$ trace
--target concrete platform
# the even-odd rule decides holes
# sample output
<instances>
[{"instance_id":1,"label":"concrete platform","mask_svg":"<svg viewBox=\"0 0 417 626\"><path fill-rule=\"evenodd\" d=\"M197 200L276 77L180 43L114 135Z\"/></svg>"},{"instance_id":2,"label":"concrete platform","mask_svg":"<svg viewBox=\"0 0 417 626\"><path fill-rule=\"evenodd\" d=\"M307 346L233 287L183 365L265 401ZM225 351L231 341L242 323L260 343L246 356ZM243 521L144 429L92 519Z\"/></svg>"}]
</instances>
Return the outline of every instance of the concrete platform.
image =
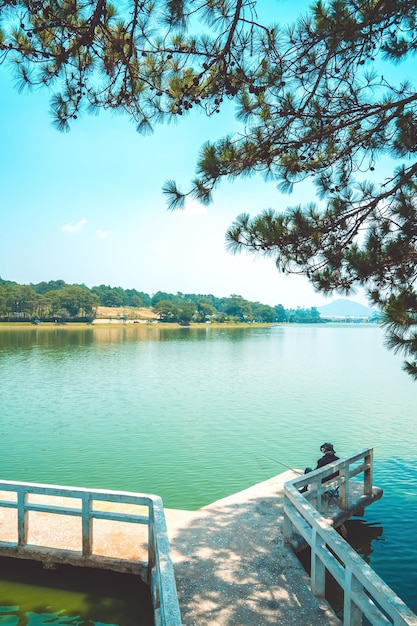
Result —
<instances>
[{"instance_id":1,"label":"concrete platform","mask_svg":"<svg viewBox=\"0 0 417 626\"><path fill-rule=\"evenodd\" d=\"M282 530L283 484L296 476L294 472L289 471L193 512L176 511L171 509L165 510L176 576L177 586L183 624L187 626L262 626L270 624L306 626L335 626L341 624L326 602L315 599L310 590L309 579L291 549L283 547Z\"/></svg>"},{"instance_id":2,"label":"concrete platform","mask_svg":"<svg viewBox=\"0 0 417 626\"><path fill-rule=\"evenodd\" d=\"M284 547L282 537L283 501L283 484L297 475L293 471L289 471L195 511L165 510L183 626L266 626L270 624L288 626L340 626L340 622L325 601L315 599L310 590L309 579L290 548ZM57 551L61 548L80 550L80 520L42 513L32 513L30 544L53 546L39 557L48 567L58 562ZM107 554L124 561L122 571L132 571L132 567L145 557L146 538L141 536L136 524L126 524L123 532L112 522L94 522L94 552L105 558ZM16 510L0 509L0 541L16 541ZM23 558L35 558L28 551L14 554ZM43 496L33 496L36 501L42 501ZM112 510L113 504L107 503L106 508Z\"/></svg>"}]
</instances>

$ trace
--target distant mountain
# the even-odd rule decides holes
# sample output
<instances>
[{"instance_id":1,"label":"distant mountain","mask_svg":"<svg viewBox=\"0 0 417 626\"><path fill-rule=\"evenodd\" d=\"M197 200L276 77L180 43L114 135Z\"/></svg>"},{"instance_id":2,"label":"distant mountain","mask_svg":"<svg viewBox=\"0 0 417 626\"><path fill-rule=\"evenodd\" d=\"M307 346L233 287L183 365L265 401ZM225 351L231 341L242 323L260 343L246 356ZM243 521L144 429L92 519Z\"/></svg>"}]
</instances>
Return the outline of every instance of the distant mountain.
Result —
<instances>
[{"instance_id":1,"label":"distant mountain","mask_svg":"<svg viewBox=\"0 0 417 626\"><path fill-rule=\"evenodd\" d=\"M377 311L352 300L344 299L338 299L338 300L316 308L320 313L322 317L354 317L359 318L368 317L372 317Z\"/></svg>"}]
</instances>

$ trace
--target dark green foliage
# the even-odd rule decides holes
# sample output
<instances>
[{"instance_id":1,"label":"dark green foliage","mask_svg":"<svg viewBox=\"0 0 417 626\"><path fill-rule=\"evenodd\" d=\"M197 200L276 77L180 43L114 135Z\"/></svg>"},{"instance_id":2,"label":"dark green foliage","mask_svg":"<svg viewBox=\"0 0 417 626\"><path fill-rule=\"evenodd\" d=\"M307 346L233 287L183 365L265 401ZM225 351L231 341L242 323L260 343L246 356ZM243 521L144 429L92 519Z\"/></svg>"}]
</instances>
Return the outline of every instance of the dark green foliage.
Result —
<instances>
[{"instance_id":1,"label":"dark green foliage","mask_svg":"<svg viewBox=\"0 0 417 626\"><path fill-rule=\"evenodd\" d=\"M322 323L320 316L320 314L316 308L314 307L308 309L300 308L287 310L286 315L286 321L293 323Z\"/></svg>"},{"instance_id":2,"label":"dark green foliage","mask_svg":"<svg viewBox=\"0 0 417 626\"><path fill-rule=\"evenodd\" d=\"M252 321L253 317L251 303L247 301L238 295L232 295L230 298L224 299L222 309L227 316L238 321Z\"/></svg>"},{"instance_id":3,"label":"dark green foliage","mask_svg":"<svg viewBox=\"0 0 417 626\"><path fill-rule=\"evenodd\" d=\"M253 4L239 1L235 6L220 0L197 4L184 0L155 1L145 0L131 0L112 4L106 0L87 0L81 3L76 0L0 0L0 60L10 59L18 89L45 86L54 90L51 102L56 127L64 132L83 110L116 109L124 111L132 117L139 132L147 133L152 130L152 123L186 114L192 108L201 106L209 113L216 111L224 97L234 97L248 78L244 65L243 53L255 26ZM198 32L188 34L189 22L198 27Z\"/></svg>"},{"instance_id":4,"label":"dark green foliage","mask_svg":"<svg viewBox=\"0 0 417 626\"><path fill-rule=\"evenodd\" d=\"M0 318L14 320L41 320L54 319L62 321L78 318L93 320L95 316L95 308L99 303L97 296L85 286L75 285L66 285L64 281L51 281L47 283L39 283L39 285L20 285L15 283L5 282L0 283ZM46 287L56 285L55 289Z\"/></svg>"},{"instance_id":5,"label":"dark green foliage","mask_svg":"<svg viewBox=\"0 0 417 626\"><path fill-rule=\"evenodd\" d=\"M37 284L30 284L30 286L36 293L40 294L44 294L48 292L57 290L62 289L65 285L65 281L61 280L55 281L49 281L47 282L43 281Z\"/></svg>"},{"instance_id":6,"label":"dark green foliage","mask_svg":"<svg viewBox=\"0 0 417 626\"><path fill-rule=\"evenodd\" d=\"M176 305L180 302L182 298L178 295L170 294L165 292L157 291L151 298L151 304L154 308L160 301L169 301Z\"/></svg>"},{"instance_id":7,"label":"dark green foliage","mask_svg":"<svg viewBox=\"0 0 417 626\"><path fill-rule=\"evenodd\" d=\"M259 303L252 303L252 314L254 319L259 322L267 323L271 323L279 321L277 315L276 308L266 305Z\"/></svg>"},{"instance_id":8,"label":"dark green foliage","mask_svg":"<svg viewBox=\"0 0 417 626\"><path fill-rule=\"evenodd\" d=\"M171 300L167 299L161 299L155 304L154 309L155 313L159 314L159 319L163 322L177 322L178 320L179 309Z\"/></svg>"},{"instance_id":9,"label":"dark green foliage","mask_svg":"<svg viewBox=\"0 0 417 626\"><path fill-rule=\"evenodd\" d=\"M274 307L274 308L276 315L276 321L279 322L283 322L287 321L285 308L280 304Z\"/></svg>"},{"instance_id":10,"label":"dark green foliage","mask_svg":"<svg viewBox=\"0 0 417 626\"><path fill-rule=\"evenodd\" d=\"M388 328L389 332L387 338L387 346L397 352L407 355L412 355L413 359L405 361L403 369L417 380L417 364L415 356L417 352L417 295L413 288L389 297L386 305L382 322Z\"/></svg>"},{"instance_id":11,"label":"dark green foliage","mask_svg":"<svg viewBox=\"0 0 417 626\"><path fill-rule=\"evenodd\" d=\"M157 292L151 298L148 294L131 289L101 285L90 289L84 285L67 285L63 280L44 282L29 285L21 285L0 278L0 320L30 320L91 321L95 318L97 306L115 306L150 307L160 315L160 321L189 325L190 323L225 322L259 322L263 323L292 322L317 322L318 313L316 309L307 309L287 310L280 304L274 307L256 302L251 302L238 295L222 298L211 295ZM120 302L123 304L105 304L109 302Z\"/></svg>"},{"instance_id":12,"label":"dark green foliage","mask_svg":"<svg viewBox=\"0 0 417 626\"><path fill-rule=\"evenodd\" d=\"M184 325L189 325L191 321L194 321L194 316L197 309L195 304L191 302L183 301L178 307L178 313L177 317L179 324Z\"/></svg>"},{"instance_id":13,"label":"dark green foliage","mask_svg":"<svg viewBox=\"0 0 417 626\"><path fill-rule=\"evenodd\" d=\"M98 296L100 305L110 307L131 306L139 308L142 307L147 307L151 305L151 300L149 295L143 292L139 292L134 289L128 289L126 290L120 287L114 287L102 285L92 287L91 291Z\"/></svg>"}]
</instances>

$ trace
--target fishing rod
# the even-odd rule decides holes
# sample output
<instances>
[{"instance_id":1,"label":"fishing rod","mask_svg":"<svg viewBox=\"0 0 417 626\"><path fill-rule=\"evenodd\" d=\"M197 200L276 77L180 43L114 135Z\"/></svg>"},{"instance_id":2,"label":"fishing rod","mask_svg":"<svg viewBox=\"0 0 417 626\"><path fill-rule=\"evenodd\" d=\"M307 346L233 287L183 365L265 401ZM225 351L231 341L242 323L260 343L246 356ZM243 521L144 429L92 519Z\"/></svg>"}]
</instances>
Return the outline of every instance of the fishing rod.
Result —
<instances>
[{"instance_id":1,"label":"fishing rod","mask_svg":"<svg viewBox=\"0 0 417 626\"><path fill-rule=\"evenodd\" d=\"M277 463L290 470L299 475L304 475L304 472L301 472L290 467L278 460L266 455L262 454L264 457L269 459Z\"/></svg>"}]
</instances>

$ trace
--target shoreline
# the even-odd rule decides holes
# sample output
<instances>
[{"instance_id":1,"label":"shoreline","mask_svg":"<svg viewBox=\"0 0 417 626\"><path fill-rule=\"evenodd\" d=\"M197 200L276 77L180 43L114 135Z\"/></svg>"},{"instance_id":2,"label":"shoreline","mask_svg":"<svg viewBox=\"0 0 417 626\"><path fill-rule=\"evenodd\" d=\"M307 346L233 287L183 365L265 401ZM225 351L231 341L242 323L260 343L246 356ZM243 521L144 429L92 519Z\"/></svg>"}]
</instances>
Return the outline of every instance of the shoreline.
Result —
<instances>
[{"instance_id":1,"label":"shoreline","mask_svg":"<svg viewBox=\"0 0 417 626\"><path fill-rule=\"evenodd\" d=\"M36 324L29 322L0 322L0 330L3 329L25 330L29 329L34 330L43 330L60 329L64 330L85 329L119 328L146 329L154 328L175 329L230 328L248 328L271 327L279 324L278 322L272 323L263 323L259 322L249 323L245 322L237 323L225 322L227 323L212 323L208 324L202 323L192 323L186 326L175 323L168 323L164 322L158 323L151 323L143 322L139 323L127 322L121 322L118 320L109 320L101 321L100 319L99 323L71 322L65 323L43 322Z\"/></svg>"}]
</instances>

